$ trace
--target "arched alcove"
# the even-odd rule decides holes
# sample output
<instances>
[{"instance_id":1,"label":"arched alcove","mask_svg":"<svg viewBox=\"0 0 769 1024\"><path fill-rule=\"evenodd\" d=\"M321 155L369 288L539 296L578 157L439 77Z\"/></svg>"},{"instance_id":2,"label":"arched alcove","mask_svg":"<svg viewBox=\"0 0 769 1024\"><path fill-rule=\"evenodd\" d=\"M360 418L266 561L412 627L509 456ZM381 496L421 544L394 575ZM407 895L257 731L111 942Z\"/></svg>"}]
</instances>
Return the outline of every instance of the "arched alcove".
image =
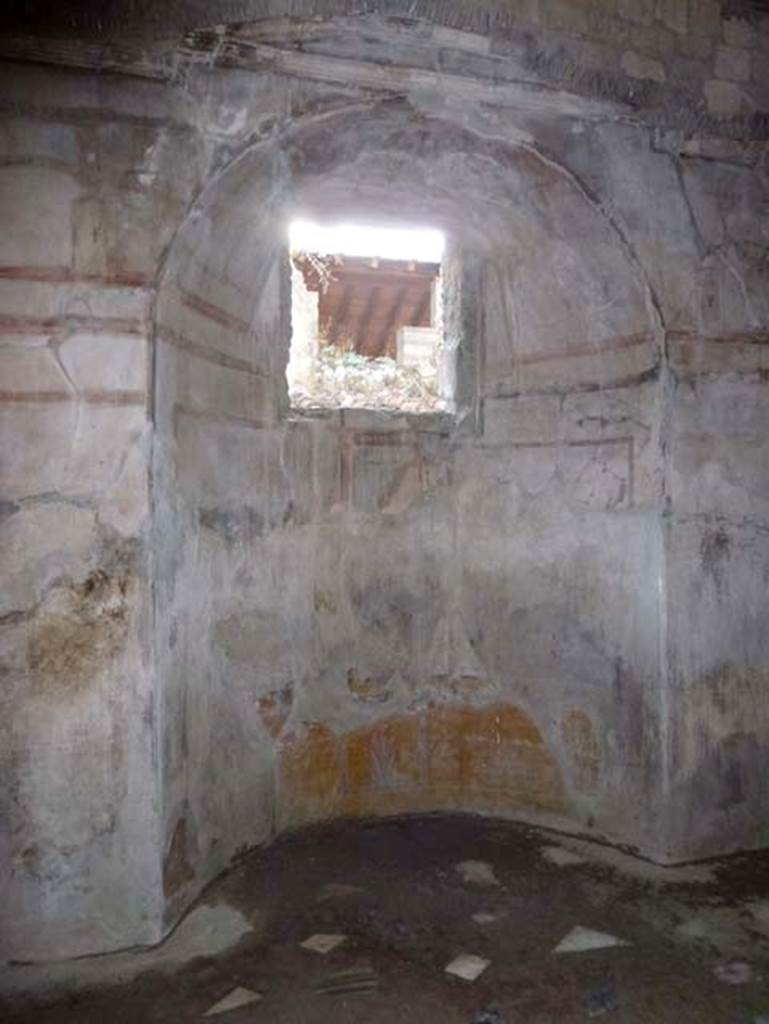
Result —
<instances>
[{"instance_id":1,"label":"arched alcove","mask_svg":"<svg viewBox=\"0 0 769 1024\"><path fill-rule=\"evenodd\" d=\"M241 848L267 840L278 830L334 816L454 809L534 818L569 827L616 817L628 776L611 764L636 744L655 716L642 693L658 642L656 611L638 598L632 574L656 571L656 538L644 523L632 433L613 424L644 416L647 380L659 356L653 302L632 254L615 227L569 172L526 145L505 145L397 102L307 118L244 151L208 185L176 235L163 269L156 301L154 383L157 664L164 694L163 798L165 827L165 891L170 918ZM457 411L439 418L340 412L300 417L289 410L284 376L291 328L287 221L297 213L383 222L414 220L444 229L458 258L456 329L458 360ZM620 705L616 690L617 665L632 665L635 675ZM568 595L579 578L591 594L586 613Z\"/></svg>"}]
</instances>

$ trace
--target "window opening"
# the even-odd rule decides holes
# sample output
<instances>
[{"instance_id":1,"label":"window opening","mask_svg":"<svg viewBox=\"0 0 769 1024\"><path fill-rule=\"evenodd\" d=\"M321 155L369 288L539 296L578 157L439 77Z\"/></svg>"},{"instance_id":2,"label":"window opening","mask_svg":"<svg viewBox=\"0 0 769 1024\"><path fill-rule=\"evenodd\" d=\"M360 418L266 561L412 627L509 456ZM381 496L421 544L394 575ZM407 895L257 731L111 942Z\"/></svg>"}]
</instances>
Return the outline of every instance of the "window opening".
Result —
<instances>
[{"instance_id":1,"label":"window opening","mask_svg":"<svg viewBox=\"0 0 769 1024\"><path fill-rule=\"evenodd\" d=\"M446 381L454 377L445 371L441 261L444 253L444 235L435 229L375 227L345 223L326 226L304 220L291 223L289 233L291 267L292 333L287 375L291 405L298 408L366 408L425 413L447 409Z\"/></svg>"}]
</instances>

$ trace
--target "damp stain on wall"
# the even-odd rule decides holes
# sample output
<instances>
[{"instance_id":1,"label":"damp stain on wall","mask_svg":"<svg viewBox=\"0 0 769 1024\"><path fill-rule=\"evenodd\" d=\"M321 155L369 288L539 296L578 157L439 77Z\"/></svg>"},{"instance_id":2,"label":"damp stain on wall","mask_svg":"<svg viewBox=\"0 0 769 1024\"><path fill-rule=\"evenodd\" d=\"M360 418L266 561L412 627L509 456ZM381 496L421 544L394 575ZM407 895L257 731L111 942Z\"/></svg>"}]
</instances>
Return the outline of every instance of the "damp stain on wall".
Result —
<instances>
[{"instance_id":1,"label":"damp stain on wall","mask_svg":"<svg viewBox=\"0 0 769 1024\"><path fill-rule=\"evenodd\" d=\"M111 573L98 568L79 583L63 583L52 588L30 625L27 642L27 660L31 693L37 696L70 696L82 690L109 668L124 646L128 634L130 575L126 572Z\"/></svg>"}]
</instances>

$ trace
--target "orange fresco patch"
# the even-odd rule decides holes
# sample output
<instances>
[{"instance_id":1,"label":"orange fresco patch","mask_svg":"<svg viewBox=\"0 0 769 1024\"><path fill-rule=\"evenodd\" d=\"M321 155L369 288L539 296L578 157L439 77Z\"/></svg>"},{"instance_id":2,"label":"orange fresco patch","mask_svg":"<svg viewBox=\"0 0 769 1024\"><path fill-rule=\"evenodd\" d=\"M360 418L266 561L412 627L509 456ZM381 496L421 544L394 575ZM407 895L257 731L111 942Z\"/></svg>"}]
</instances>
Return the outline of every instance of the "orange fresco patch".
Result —
<instances>
[{"instance_id":1,"label":"orange fresco patch","mask_svg":"<svg viewBox=\"0 0 769 1024\"><path fill-rule=\"evenodd\" d=\"M293 698L293 688L289 686L280 690L272 691L257 701L258 711L265 727L272 738L276 739L282 730L290 714Z\"/></svg>"},{"instance_id":2,"label":"orange fresco patch","mask_svg":"<svg viewBox=\"0 0 769 1024\"><path fill-rule=\"evenodd\" d=\"M311 723L301 741L292 736L287 738L281 749L280 766L281 787L291 795L291 804L298 821L316 820L335 815L341 786L342 770L337 737L325 724Z\"/></svg>"},{"instance_id":3,"label":"orange fresco patch","mask_svg":"<svg viewBox=\"0 0 769 1024\"><path fill-rule=\"evenodd\" d=\"M483 707L441 703L412 714L397 714L340 736L321 723L310 724L302 737L289 736L280 748L278 763L278 802L284 826L338 816L362 816L416 811L460 809L504 813L524 808L555 812L564 811L565 804L559 768L530 717L517 706L501 703Z\"/></svg>"}]
</instances>

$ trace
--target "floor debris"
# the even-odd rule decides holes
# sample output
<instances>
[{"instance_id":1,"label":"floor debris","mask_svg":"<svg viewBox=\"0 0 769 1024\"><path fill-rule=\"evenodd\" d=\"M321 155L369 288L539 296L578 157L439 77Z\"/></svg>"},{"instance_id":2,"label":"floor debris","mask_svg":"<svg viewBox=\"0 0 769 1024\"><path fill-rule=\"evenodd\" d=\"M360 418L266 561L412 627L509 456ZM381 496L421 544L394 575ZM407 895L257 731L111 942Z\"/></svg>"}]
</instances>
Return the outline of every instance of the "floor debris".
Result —
<instances>
[{"instance_id":1,"label":"floor debris","mask_svg":"<svg viewBox=\"0 0 769 1024\"><path fill-rule=\"evenodd\" d=\"M457 863L455 867L465 883L482 886L495 886L499 884L491 864L483 861L469 860Z\"/></svg>"},{"instance_id":2,"label":"floor debris","mask_svg":"<svg viewBox=\"0 0 769 1024\"><path fill-rule=\"evenodd\" d=\"M554 950L555 954L584 952L606 948L630 945L626 941L610 934L592 930L577 925L564 937Z\"/></svg>"},{"instance_id":3,"label":"floor debris","mask_svg":"<svg viewBox=\"0 0 769 1024\"><path fill-rule=\"evenodd\" d=\"M320 993L332 995L363 994L377 991L379 987L379 976L369 966L365 966L334 973L323 978L315 984L315 990Z\"/></svg>"},{"instance_id":4,"label":"floor debris","mask_svg":"<svg viewBox=\"0 0 769 1024\"><path fill-rule=\"evenodd\" d=\"M588 1012L590 1017L597 1017L614 1011L619 1008L619 1004L616 993L612 986L607 985L598 989L592 993L588 1001Z\"/></svg>"},{"instance_id":5,"label":"floor debris","mask_svg":"<svg viewBox=\"0 0 769 1024\"><path fill-rule=\"evenodd\" d=\"M480 911L472 914L472 919L476 924L483 925L491 924L497 920L497 916L493 913L485 911Z\"/></svg>"},{"instance_id":6,"label":"floor debris","mask_svg":"<svg viewBox=\"0 0 769 1024\"><path fill-rule=\"evenodd\" d=\"M641 885L636 874L619 873L564 837L562 843L588 859L586 868L559 868L541 857L542 847L561 842L561 836L477 817L429 816L312 828L304 837L287 836L247 857L216 882L168 941L150 953L96 957L65 963L0 968L0 1020L9 1024L151 1024L263 1022L272 1024L560 1024L769 1024L769 940L756 925L769 898L769 852L726 859L711 871L719 880L692 886L690 868L683 868L679 884ZM628 941L630 946L551 955L553 949L577 924ZM465 885L455 866L468 858L492 864L500 886ZM459 952L487 958L491 965L473 982L443 972ZM261 1000L220 1015L202 1015L239 985L263 994ZM753 969L750 983L730 985L716 979L715 965L744 961ZM300 942L318 933L344 934L347 940L325 956L300 948ZM360 885L365 893L315 902L320 889L327 883ZM183 934L188 958L171 975L164 964ZM590 998L608 985L615 988L620 1008L598 1015L606 1000ZM690 933L703 935L698 949L676 927L695 920ZM46 1002L20 991L33 977ZM480 1017L481 1011L496 1011L501 1019ZM78 988L70 984L77 967Z\"/></svg>"},{"instance_id":7,"label":"floor debris","mask_svg":"<svg viewBox=\"0 0 769 1024\"><path fill-rule=\"evenodd\" d=\"M563 847L556 845L542 847L541 853L543 858L560 867L575 866L587 863L585 858Z\"/></svg>"},{"instance_id":8,"label":"floor debris","mask_svg":"<svg viewBox=\"0 0 769 1024\"><path fill-rule=\"evenodd\" d=\"M316 902L322 902L331 899L343 898L362 894L365 890L360 886L343 883L327 883L320 888L316 895Z\"/></svg>"},{"instance_id":9,"label":"floor debris","mask_svg":"<svg viewBox=\"0 0 769 1024\"><path fill-rule=\"evenodd\" d=\"M721 982L732 985L739 985L748 983L752 978L752 969L749 964L739 961L731 961L719 964L714 968L713 973Z\"/></svg>"},{"instance_id":10,"label":"floor debris","mask_svg":"<svg viewBox=\"0 0 769 1024\"><path fill-rule=\"evenodd\" d=\"M335 949L346 940L346 936L338 934L332 934L316 933L299 944L302 948L325 955Z\"/></svg>"},{"instance_id":11,"label":"floor debris","mask_svg":"<svg viewBox=\"0 0 769 1024\"><path fill-rule=\"evenodd\" d=\"M446 966L445 973L447 973L467 981L474 981L484 972L489 965L490 961L473 954L460 954Z\"/></svg>"},{"instance_id":12,"label":"floor debris","mask_svg":"<svg viewBox=\"0 0 769 1024\"><path fill-rule=\"evenodd\" d=\"M237 987L210 1007L203 1016L209 1017L225 1013L253 1003L258 1001L262 998L261 994L243 987Z\"/></svg>"},{"instance_id":13,"label":"floor debris","mask_svg":"<svg viewBox=\"0 0 769 1024\"><path fill-rule=\"evenodd\" d=\"M474 1019L473 1024L502 1024L502 1019L498 1011L492 1009L488 1010L481 1010L477 1017Z\"/></svg>"}]
</instances>

